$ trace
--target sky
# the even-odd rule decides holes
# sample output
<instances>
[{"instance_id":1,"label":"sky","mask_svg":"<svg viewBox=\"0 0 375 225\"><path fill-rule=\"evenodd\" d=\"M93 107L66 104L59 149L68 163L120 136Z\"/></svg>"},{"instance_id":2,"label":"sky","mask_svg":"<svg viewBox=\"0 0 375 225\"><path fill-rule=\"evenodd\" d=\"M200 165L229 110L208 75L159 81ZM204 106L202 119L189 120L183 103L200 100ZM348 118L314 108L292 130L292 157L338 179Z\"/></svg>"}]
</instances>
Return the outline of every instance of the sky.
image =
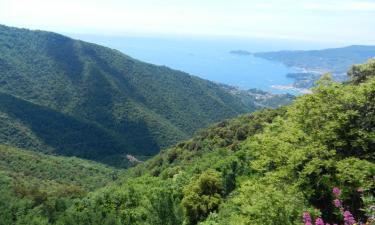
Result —
<instances>
[{"instance_id":1,"label":"sky","mask_svg":"<svg viewBox=\"0 0 375 225\"><path fill-rule=\"evenodd\" d=\"M4 25L53 31L63 33L72 33L117 36L136 34L171 35L190 36L229 36L247 38L270 38L291 39L313 41L325 40L339 43L358 44L375 44L375 0L183 0L45 0L0 0L0 23Z\"/></svg>"}]
</instances>

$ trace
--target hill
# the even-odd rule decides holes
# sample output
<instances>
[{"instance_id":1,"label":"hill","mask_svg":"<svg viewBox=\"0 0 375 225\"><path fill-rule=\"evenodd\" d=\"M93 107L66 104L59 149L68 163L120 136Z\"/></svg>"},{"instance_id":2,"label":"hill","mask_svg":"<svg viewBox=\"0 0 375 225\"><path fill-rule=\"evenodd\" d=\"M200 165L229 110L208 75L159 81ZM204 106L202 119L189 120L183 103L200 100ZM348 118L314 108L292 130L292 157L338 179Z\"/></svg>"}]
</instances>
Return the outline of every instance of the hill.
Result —
<instances>
[{"instance_id":1,"label":"hill","mask_svg":"<svg viewBox=\"0 0 375 225\"><path fill-rule=\"evenodd\" d=\"M151 159L127 171L117 182L89 194L62 209L52 208L48 213L42 210L24 211L12 221L19 224L27 218L37 224L182 224L218 225L233 224L239 225L246 224L278 225L302 224L302 215L309 213L313 219L320 218L328 223L344 224L344 219L339 210L345 211L347 221L349 214L358 222L369 223L373 215L375 159L375 60L371 60L367 64L355 66L349 71L351 80L345 84L335 82L328 76L323 77L311 94L298 97L292 105L280 108L264 110L223 121L201 131L192 138L161 152ZM3 218L9 218L9 214L6 210Z\"/></svg>"},{"instance_id":2,"label":"hill","mask_svg":"<svg viewBox=\"0 0 375 225\"><path fill-rule=\"evenodd\" d=\"M69 38L55 33L14 28L0 25L0 97L3 102L0 106L1 126L0 143L61 155L81 157L119 165L124 154L143 155L150 156L156 154L159 150L191 136L196 130L223 119L254 110L259 107L252 101L243 101L217 84L182 72L141 62L123 54L116 50Z\"/></svg>"},{"instance_id":3,"label":"hill","mask_svg":"<svg viewBox=\"0 0 375 225\"><path fill-rule=\"evenodd\" d=\"M33 218L32 214L42 212L47 213L51 219L56 213L55 211L64 210L73 203L74 199L82 198L89 192L114 182L123 172L97 163L72 157L71 158L63 157L51 156L31 151L0 145L0 187L1 191L0 200L0 224L14 224L14 220L22 214L27 213L31 215L21 220L17 220L19 224L35 224L38 217Z\"/></svg>"},{"instance_id":4,"label":"hill","mask_svg":"<svg viewBox=\"0 0 375 225\"><path fill-rule=\"evenodd\" d=\"M336 198L332 191L332 187L339 187L342 191L340 204L353 214L357 221L365 222L371 220L374 188L373 176L375 172L375 119L375 61L371 60L366 64L354 67L348 72L352 80L346 84L336 83L326 76L321 79L312 94L299 97L292 105L274 110L265 110L221 122L201 132L192 138L160 153L152 159L132 169L128 172L133 178L126 177L122 182L93 193L87 198L68 210L60 219L65 223L75 221L79 224L93 223L134 224L247 224L265 224L269 225L290 224L302 224L302 212L309 212L314 219L320 217L330 224L343 222L343 218L332 202ZM108 210L104 215L99 213L98 207L104 207ZM123 206L127 206L127 210L121 210Z\"/></svg>"},{"instance_id":5,"label":"hill","mask_svg":"<svg viewBox=\"0 0 375 225\"><path fill-rule=\"evenodd\" d=\"M290 67L294 67L304 69L308 71L316 71L321 73L325 73L329 72L335 75L345 75L347 70L354 64L358 64L366 62L369 58L375 57L375 46L366 46L355 45L339 48L335 48L319 50L295 51L262 52L254 53L254 56L264 58L269 60L278 61Z\"/></svg>"},{"instance_id":6,"label":"hill","mask_svg":"<svg viewBox=\"0 0 375 225\"><path fill-rule=\"evenodd\" d=\"M53 156L22 149L10 147L4 145L0 145L0 169L2 173L12 177L17 180L39 180L35 185L42 186L47 186L47 184L52 183L59 185L66 185L75 186L87 191L91 191L106 185L117 179L118 175L120 174L120 170L105 166L99 163L72 157Z\"/></svg>"},{"instance_id":7,"label":"hill","mask_svg":"<svg viewBox=\"0 0 375 225\"><path fill-rule=\"evenodd\" d=\"M319 50L295 51L262 52L254 53L254 56L263 58L269 60L280 62L289 67L293 67L301 71L298 73L289 74L289 77L294 78L296 81L295 86L301 88L309 88L313 86L315 81L319 79L320 75L327 73L331 73L335 80L342 81L347 80L346 71L354 64L358 64L366 62L369 58L375 57L375 46L368 46L355 45L339 48L335 48Z\"/></svg>"}]
</instances>

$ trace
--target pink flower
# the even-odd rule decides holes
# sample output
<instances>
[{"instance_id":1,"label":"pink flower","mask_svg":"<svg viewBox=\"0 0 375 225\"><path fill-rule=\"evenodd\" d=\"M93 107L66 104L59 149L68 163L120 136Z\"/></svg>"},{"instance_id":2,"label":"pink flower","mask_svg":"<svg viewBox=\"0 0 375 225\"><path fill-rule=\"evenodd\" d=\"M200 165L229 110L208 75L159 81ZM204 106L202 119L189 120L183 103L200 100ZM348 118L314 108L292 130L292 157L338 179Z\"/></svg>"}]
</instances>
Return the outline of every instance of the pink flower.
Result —
<instances>
[{"instance_id":1,"label":"pink flower","mask_svg":"<svg viewBox=\"0 0 375 225\"><path fill-rule=\"evenodd\" d=\"M343 215L344 217L344 224L347 225L352 225L356 223L356 222L353 216L349 211L345 211Z\"/></svg>"},{"instance_id":2,"label":"pink flower","mask_svg":"<svg viewBox=\"0 0 375 225\"><path fill-rule=\"evenodd\" d=\"M359 188L358 187L357 192L362 193L364 192L364 189L363 188Z\"/></svg>"},{"instance_id":3,"label":"pink flower","mask_svg":"<svg viewBox=\"0 0 375 225\"><path fill-rule=\"evenodd\" d=\"M310 212L304 212L303 215L303 220L305 225L312 225L311 222L311 217L309 213Z\"/></svg>"},{"instance_id":4,"label":"pink flower","mask_svg":"<svg viewBox=\"0 0 375 225\"><path fill-rule=\"evenodd\" d=\"M333 201L336 208L340 208L342 205L340 200L338 199L336 199Z\"/></svg>"},{"instance_id":5,"label":"pink flower","mask_svg":"<svg viewBox=\"0 0 375 225\"><path fill-rule=\"evenodd\" d=\"M338 187L334 187L332 193L333 191L333 193L337 198L341 193L341 191Z\"/></svg>"},{"instance_id":6,"label":"pink flower","mask_svg":"<svg viewBox=\"0 0 375 225\"><path fill-rule=\"evenodd\" d=\"M325 225L323 220L321 218L317 218L315 222L315 225Z\"/></svg>"}]
</instances>

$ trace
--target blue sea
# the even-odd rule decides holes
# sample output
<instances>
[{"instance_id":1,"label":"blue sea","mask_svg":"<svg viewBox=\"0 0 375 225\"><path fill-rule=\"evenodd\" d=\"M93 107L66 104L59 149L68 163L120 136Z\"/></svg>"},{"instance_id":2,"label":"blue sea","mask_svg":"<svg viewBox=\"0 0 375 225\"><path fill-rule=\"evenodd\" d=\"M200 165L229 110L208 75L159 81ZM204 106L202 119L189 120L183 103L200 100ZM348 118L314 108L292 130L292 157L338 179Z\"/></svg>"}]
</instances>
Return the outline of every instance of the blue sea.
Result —
<instances>
[{"instance_id":1,"label":"blue sea","mask_svg":"<svg viewBox=\"0 0 375 225\"><path fill-rule=\"evenodd\" d=\"M118 37L86 35L68 35L75 38L99 44L119 50L132 57L146 62L158 65L163 65L195 75L208 80L231 85L244 89L255 88L274 93L284 93L299 94L294 90L290 89L282 90L276 87L290 85L294 81L286 77L287 73L295 72L292 68L288 68L280 63L269 61L249 55L234 55L229 52L233 50L245 50L251 52L283 50L308 49L326 48L329 44L324 44L320 43L314 44L304 42L256 39L201 38L191 37L147 37L125 36Z\"/></svg>"}]
</instances>

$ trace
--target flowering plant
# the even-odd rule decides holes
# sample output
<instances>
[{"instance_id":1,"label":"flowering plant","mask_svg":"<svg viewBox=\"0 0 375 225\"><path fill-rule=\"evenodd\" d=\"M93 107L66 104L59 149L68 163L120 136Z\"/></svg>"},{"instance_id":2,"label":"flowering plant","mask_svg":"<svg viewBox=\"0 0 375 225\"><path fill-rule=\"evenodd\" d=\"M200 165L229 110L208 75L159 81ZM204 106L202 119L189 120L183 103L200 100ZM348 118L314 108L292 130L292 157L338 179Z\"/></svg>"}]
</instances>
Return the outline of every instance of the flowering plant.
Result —
<instances>
[{"instance_id":1,"label":"flowering plant","mask_svg":"<svg viewBox=\"0 0 375 225\"><path fill-rule=\"evenodd\" d=\"M350 211L345 209L342 203L342 200L340 199L341 191L338 187L334 187L332 191L333 194L335 198L333 201L333 205L340 210L340 214L342 215L344 223L344 225L370 225L374 224L375 220L374 214L375 210L375 205L370 205L368 210L363 210L365 211L368 218L367 219L366 223L357 222L354 217ZM304 225L312 225L310 213L308 212L304 212L303 215L303 219ZM373 196L369 197L366 197L362 196L362 198L365 204L368 203L367 205L372 204L374 203L374 199ZM315 221L315 225L331 225L328 223L325 224L322 218L318 217ZM360 189L356 190L361 194L363 194L364 190L360 188ZM332 224L337 225L337 223Z\"/></svg>"}]
</instances>

